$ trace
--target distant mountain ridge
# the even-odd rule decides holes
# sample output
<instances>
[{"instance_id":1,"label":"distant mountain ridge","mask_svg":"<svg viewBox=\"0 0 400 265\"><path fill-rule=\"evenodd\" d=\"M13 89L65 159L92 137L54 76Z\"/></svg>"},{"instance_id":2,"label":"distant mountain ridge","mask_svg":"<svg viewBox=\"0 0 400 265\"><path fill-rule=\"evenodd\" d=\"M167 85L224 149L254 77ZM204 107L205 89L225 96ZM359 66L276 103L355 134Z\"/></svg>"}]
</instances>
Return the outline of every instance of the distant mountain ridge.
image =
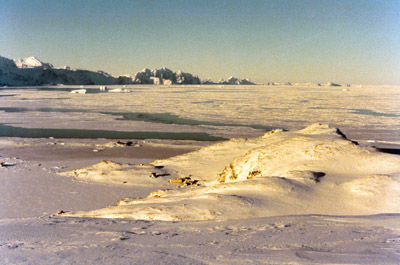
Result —
<instances>
[{"instance_id":1,"label":"distant mountain ridge","mask_svg":"<svg viewBox=\"0 0 400 265\"><path fill-rule=\"evenodd\" d=\"M145 69L133 75L124 75L116 77L102 71L93 71L76 69L66 66L58 68L49 63L45 63L33 56L21 59L15 59L13 60L0 56L0 86L30 86L53 85L107 85L130 84L153 84L157 85L188 84L227 84L245 85L256 84L247 79L239 79L231 76L228 80L222 80L215 82L208 80L203 81L197 76L190 73L186 73L179 70L175 72L167 68L155 69Z\"/></svg>"},{"instance_id":2,"label":"distant mountain ridge","mask_svg":"<svg viewBox=\"0 0 400 265\"><path fill-rule=\"evenodd\" d=\"M74 70L69 67L55 68L51 63L45 63L34 57L29 57L22 59L17 59L13 60L0 56L0 86L29 86L52 85L64 84L67 85L98 85L102 84L105 85L118 84L121 80L101 71L96 72L85 70Z\"/></svg>"}]
</instances>

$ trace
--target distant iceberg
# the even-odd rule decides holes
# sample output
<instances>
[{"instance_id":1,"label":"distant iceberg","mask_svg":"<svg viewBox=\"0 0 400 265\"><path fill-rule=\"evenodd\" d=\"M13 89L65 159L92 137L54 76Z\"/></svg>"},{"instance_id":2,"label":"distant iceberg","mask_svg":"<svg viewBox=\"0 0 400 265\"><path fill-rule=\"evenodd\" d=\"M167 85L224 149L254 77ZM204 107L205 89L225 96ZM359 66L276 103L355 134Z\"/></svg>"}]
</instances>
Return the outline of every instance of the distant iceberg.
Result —
<instances>
[{"instance_id":1,"label":"distant iceberg","mask_svg":"<svg viewBox=\"0 0 400 265\"><path fill-rule=\"evenodd\" d=\"M255 85L255 83L254 83L247 78L243 79L240 79L232 76L227 79L228 80L223 80L223 79L218 82L219 84L234 85Z\"/></svg>"},{"instance_id":2,"label":"distant iceberg","mask_svg":"<svg viewBox=\"0 0 400 265\"><path fill-rule=\"evenodd\" d=\"M135 84L150 84L161 85L166 84L164 85L177 84L200 84L201 82L198 76L195 76L189 73L182 72L181 70L174 72L167 68L164 67L160 69L150 69L146 68L139 72L135 74L133 80Z\"/></svg>"}]
</instances>

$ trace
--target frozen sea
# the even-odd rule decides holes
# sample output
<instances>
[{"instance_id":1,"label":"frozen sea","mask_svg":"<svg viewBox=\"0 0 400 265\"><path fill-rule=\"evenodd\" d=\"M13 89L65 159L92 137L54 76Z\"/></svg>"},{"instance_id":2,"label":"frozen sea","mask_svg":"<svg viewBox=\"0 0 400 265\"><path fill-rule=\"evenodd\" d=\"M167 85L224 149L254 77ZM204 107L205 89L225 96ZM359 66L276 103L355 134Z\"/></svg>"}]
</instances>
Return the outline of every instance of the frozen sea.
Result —
<instances>
[{"instance_id":1,"label":"frozen sea","mask_svg":"<svg viewBox=\"0 0 400 265\"><path fill-rule=\"evenodd\" d=\"M124 88L128 93L100 93L99 87L84 87L89 91L94 91L99 93L71 94L70 91L83 88L77 87L56 86L58 87L18 88L0 90L0 136L42 137L51 136L65 138L72 137L99 138L158 138L173 139L218 140L239 137L255 137L272 128L299 129L316 122L326 123L339 128L351 139L358 141L375 141L379 143L400 144L400 88L387 86L316 87L298 86L129 86Z\"/></svg>"}]
</instances>

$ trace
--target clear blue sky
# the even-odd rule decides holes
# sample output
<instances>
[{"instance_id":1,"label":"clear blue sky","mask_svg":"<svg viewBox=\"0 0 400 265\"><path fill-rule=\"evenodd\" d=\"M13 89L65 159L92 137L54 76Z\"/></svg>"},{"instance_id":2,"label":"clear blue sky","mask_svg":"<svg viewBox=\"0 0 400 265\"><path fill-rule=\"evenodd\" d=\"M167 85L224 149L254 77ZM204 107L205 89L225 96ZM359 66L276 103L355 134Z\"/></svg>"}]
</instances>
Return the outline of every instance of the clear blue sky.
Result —
<instances>
[{"instance_id":1,"label":"clear blue sky","mask_svg":"<svg viewBox=\"0 0 400 265\"><path fill-rule=\"evenodd\" d=\"M71 1L0 0L0 55L10 58L33 56L57 66L68 65L72 67L96 70L100 69L113 74L131 74L145 67L152 68L166 67L197 74L202 78L248 77L256 82L284 82L327 82L383 84L400 84L400 1L313 0L308 1L292 0L261 1L243 0L211 1L171 0L135 1Z\"/></svg>"}]
</instances>

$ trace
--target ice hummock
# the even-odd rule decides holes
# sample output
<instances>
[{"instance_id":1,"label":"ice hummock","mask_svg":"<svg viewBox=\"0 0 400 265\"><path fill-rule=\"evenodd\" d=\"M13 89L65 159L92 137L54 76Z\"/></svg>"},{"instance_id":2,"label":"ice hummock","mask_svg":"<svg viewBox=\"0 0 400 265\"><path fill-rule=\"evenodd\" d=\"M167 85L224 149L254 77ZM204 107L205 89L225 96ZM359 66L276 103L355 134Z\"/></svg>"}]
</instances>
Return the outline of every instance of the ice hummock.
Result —
<instances>
[{"instance_id":1,"label":"ice hummock","mask_svg":"<svg viewBox=\"0 0 400 265\"><path fill-rule=\"evenodd\" d=\"M131 166L106 162L83 169L62 173L82 180L116 184L124 182L133 185L153 185L157 182L166 185L166 189L154 191L143 199L125 198L118 205L97 210L66 213L71 216L157 220L222 220L285 215L310 214L341 215L359 215L400 212L400 156L382 153L372 148L364 148L349 140L337 129L324 124L313 124L304 129L296 131L274 130L254 139L235 139L205 147L193 152L163 160L157 160L150 164ZM186 186L168 182L168 180L186 179L195 180L198 185ZM151 174L155 169L162 170L162 177L150 178Z\"/></svg>"}]
</instances>

